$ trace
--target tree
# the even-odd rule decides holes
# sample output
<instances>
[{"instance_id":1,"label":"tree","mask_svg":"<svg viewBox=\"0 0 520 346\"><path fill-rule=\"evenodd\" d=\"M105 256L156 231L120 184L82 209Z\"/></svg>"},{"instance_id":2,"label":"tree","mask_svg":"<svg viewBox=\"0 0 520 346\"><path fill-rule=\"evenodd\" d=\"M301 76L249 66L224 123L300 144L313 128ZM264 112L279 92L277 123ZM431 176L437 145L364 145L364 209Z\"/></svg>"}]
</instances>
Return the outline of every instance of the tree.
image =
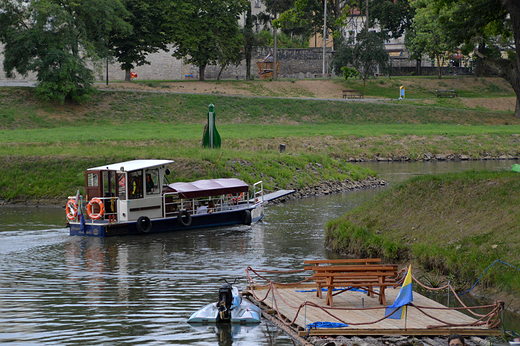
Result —
<instances>
[{"instance_id":1,"label":"tree","mask_svg":"<svg viewBox=\"0 0 520 346\"><path fill-rule=\"evenodd\" d=\"M378 24L382 31L390 35L391 37L396 39L404 35L404 33L409 31L412 24L415 13L414 8L410 4L408 0L371 0L370 5L370 15L371 19L374 23Z\"/></svg>"},{"instance_id":2,"label":"tree","mask_svg":"<svg viewBox=\"0 0 520 346\"><path fill-rule=\"evenodd\" d=\"M87 66L87 62L106 56L108 52L104 39L110 30L119 30L123 33L128 27L121 18L126 11L118 0L95 0L76 2L53 0L40 0L28 2L21 0L0 0L0 40L5 44L4 55L4 70L8 77L13 77L15 71L25 76L30 72L36 72L38 81L36 93L46 100L79 100L92 91L91 85L94 80L93 73Z\"/></svg>"},{"instance_id":3,"label":"tree","mask_svg":"<svg viewBox=\"0 0 520 346\"><path fill-rule=\"evenodd\" d=\"M416 57L423 52L429 55L431 59L436 60L438 68L438 79L442 78L442 68L446 58L452 51L454 47L448 39L439 20L440 14L435 12L433 3L428 0L415 0L410 3L415 9L415 17L412 25L413 33L406 41L407 47L412 53ZM447 15L445 12L443 15Z\"/></svg>"},{"instance_id":4,"label":"tree","mask_svg":"<svg viewBox=\"0 0 520 346\"><path fill-rule=\"evenodd\" d=\"M421 74L421 65L423 56L426 54L425 49L425 40L416 40L416 32L411 27L405 37L405 45L409 51L410 59L416 59L416 73L419 77Z\"/></svg>"},{"instance_id":5,"label":"tree","mask_svg":"<svg viewBox=\"0 0 520 346\"><path fill-rule=\"evenodd\" d=\"M288 36L293 40L299 39L300 42L308 42L311 36L317 32L318 28L322 28L323 24L323 16L319 17L319 13L323 14L323 4L318 0L301 0L281 1L265 0L266 8L273 16L268 18L279 17L273 21L273 26L281 30L281 32ZM299 44L304 46L307 44Z\"/></svg>"},{"instance_id":6,"label":"tree","mask_svg":"<svg viewBox=\"0 0 520 346\"><path fill-rule=\"evenodd\" d=\"M509 39L511 38L511 28L507 26L506 21L507 12L501 4L501 0L490 0L482 1L463 2L459 1L455 3L451 1L447 1L437 2L434 8L439 16L439 20L448 39L456 46L460 46L463 53L467 54L476 49L483 54L493 46L492 40L499 37ZM477 56L475 73L480 76L483 72L482 59Z\"/></svg>"},{"instance_id":7,"label":"tree","mask_svg":"<svg viewBox=\"0 0 520 346\"><path fill-rule=\"evenodd\" d=\"M324 17L324 1L327 1L327 15L326 19L327 31L332 31L333 35L333 46L336 51L342 41L340 33L345 25L348 15L349 6L347 1L335 0L293 0L294 5L284 8L278 7L280 16L275 25L279 26L288 31L295 27L307 28L308 34L322 32ZM276 0L264 0L264 3L271 2L278 3Z\"/></svg>"},{"instance_id":8,"label":"tree","mask_svg":"<svg viewBox=\"0 0 520 346\"><path fill-rule=\"evenodd\" d=\"M239 15L244 12L250 4L245 0L187 0L170 2L171 31L172 41L176 47L172 56L199 67L199 80L203 81L206 66L216 64L225 65L241 57L241 50L243 46L243 40L238 25Z\"/></svg>"},{"instance_id":9,"label":"tree","mask_svg":"<svg viewBox=\"0 0 520 346\"><path fill-rule=\"evenodd\" d=\"M384 46L385 39L385 35L372 31L363 30L357 35L356 42L353 46L352 38L343 42L336 54L333 63L333 69L339 74L344 66L351 66L356 69L363 80L365 92L366 90L366 81L370 76L377 72L379 67L379 72L385 72L388 67L389 55Z\"/></svg>"},{"instance_id":10,"label":"tree","mask_svg":"<svg viewBox=\"0 0 520 346\"><path fill-rule=\"evenodd\" d=\"M220 67L219 73L216 80L220 80L221 75L224 69L230 65L239 66L244 58L243 50L245 41L243 36L239 29L234 34L228 38L224 45L217 45L216 48L219 52L217 63Z\"/></svg>"},{"instance_id":11,"label":"tree","mask_svg":"<svg viewBox=\"0 0 520 346\"><path fill-rule=\"evenodd\" d=\"M246 75L245 79L250 81L251 77L251 64L253 48L255 44L255 39L253 31L253 19L252 15L251 6L248 6L246 13L245 23L243 31L244 41L244 57L246 61Z\"/></svg>"},{"instance_id":12,"label":"tree","mask_svg":"<svg viewBox=\"0 0 520 346\"><path fill-rule=\"evenodd\" d=\"M124 5L129 14L126 21L132 26L132 30L124 33L114 30L109 35L108 44L113 51L113 55L121 65L121 69L125 71L125 81L130 81L131 77L131 70L135 67L150 63L146 59L148 54L157 52L161 50L167 51L167 44L170 40L168 18L164 9L168 3L162 0L123 0Z\"/></svg>"},{"instance_id":13,"label":"tree","mask_svg":"<svg viewBox=\"0 0 520 346\"><path fill-rule=\"evenodd\" d=\"M351 68L346 66L344 66L340 68L346 81L348 81L348 78L353 78L359 75L359 73L355 68Z\"/></svg>"},{"instance_id":14,"label":"tree","mask_svg":"<svg viewBox=\"0 0 520 346\"><path fill-rule=\"evenodd\" d=\"M479 45L475 53L481 60L483 67L499 75L510 83L517 97L515 111L515 117L520 118L520 2L516 0L434 0L440 10L449 9L453 15L453 20L445 20L445 31L453 43L464 44L469 47ZM505 40L511 39L513 44L504 45L503 49L507 54L508 58L499 58L491 56L485 48L490 48L486 39L493 36Z\"/></svg>"},{"instance_id":15,"label":"tree","mask_svg":"<svg viewBox=\"0 0 520 346\"><path fill-rule=\"evenodd\" d=\"M379 26L382 32L387 34L391 38L397 39L401 37L406 33L405 40L410 46L415 34L412 25L415 14L415 9L410 4L409 0L371 0L370 5L370 16L372 21ZM424 47L415 46L414 51L410 51L410 58L416 59L417 75L421 75L421 64L424 48Z\"/></svg>"}]
</instances>

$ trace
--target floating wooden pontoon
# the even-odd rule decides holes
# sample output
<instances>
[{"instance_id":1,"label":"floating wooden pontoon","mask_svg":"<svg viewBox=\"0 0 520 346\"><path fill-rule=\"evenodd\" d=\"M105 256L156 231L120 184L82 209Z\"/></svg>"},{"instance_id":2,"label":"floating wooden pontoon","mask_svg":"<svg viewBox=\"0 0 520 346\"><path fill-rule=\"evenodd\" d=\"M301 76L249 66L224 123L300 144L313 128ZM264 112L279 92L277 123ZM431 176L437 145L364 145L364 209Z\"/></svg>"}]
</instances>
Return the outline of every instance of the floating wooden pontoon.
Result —
<instances>
[{"instance_id":1,"label":"floating wooden pontoon","mask_svg":"<svg viewBox=\"0 0 520 346\"><path fill-rule=\"evenodd\" d=\"M413 293L413 302L407 308L406 318L400 319L393 319L385 318L385 305L381 305L377 297L371 298L365 293L360 291L346 291L335 296L333 308L325 304L325 295L321 298L317 297L316 290L316 283L307 283L283 284L270 282L266 284L257 284L261 279L265 279L266 272L257 271L247 268L250 284L246 294L250 295L250 299L258 305L265 311L276 317L283 323L301 336L377 336L400 335L427 336L441 336L457 333L462 335L479 336L501 335L501 331L495 328L500 324L499 314L503 307L503 302L498 302L494 305L484 307L489 312L484 314L472 312L478 308L480 312L483 307L460 308L448 308L416 292ZM345 323L349 327L335 328L326 328L308 329L308 325L315 322L322 322ZM386 298L390 304L395 301L400 288L386 288ZM255 274L259 276L252 279Z\"/></svg>"}]
</instances>

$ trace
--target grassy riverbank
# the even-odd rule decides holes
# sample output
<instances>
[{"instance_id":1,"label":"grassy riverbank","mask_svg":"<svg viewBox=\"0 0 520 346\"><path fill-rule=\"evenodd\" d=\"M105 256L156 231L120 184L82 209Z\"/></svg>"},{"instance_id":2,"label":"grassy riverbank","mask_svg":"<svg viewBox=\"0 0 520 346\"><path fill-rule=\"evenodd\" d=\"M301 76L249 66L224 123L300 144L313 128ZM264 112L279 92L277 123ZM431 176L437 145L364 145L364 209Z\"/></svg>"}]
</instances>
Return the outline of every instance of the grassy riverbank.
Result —
<instances>
[{"instance_id":1,"label":"grassy riverbank","mask_svg":"<svg viewBox=\"0 0 520 346\"><path fill-rule=\"evenodd\" d=\"M400 263L414 262L430 273L433 282L436 274L446 276L460 288L469 288L486 268L496 260L500 259L520 268L520 235L518 228L520 217L518 212L520 184L520 174L504 170L504 172L470 172L429 176L418 176L382 193L374 199L336 219L328 222L326 229L326 241L328 246L341 253L347 253L362 257L381 257L388 261ZM520 292L520 272L506 265L500 264L484 274L480 282L482 288L492 286L516 295Z\"/></svg>"},{"instance_id":2,"label":"grassy riverbank","mask_svg":"<svg viewBox=\"0 0 520 346\"><path fill-rule=\"evenodd\" d=\"M348 162L358 159L369 160L383 159L414 160L437 154L462 155L476 159L488 156L520 156L520 119L516 119L511 111L499 111L492 107L467 107L469 100L478 104L512 97L512 93L501 79L472 79L448 78L440 82L434 79L376 79L369 84L367 97L387 100L374 102L346 102L341 99L341 88L356 88L358 81L327 80L272 82L235 82L176 83L191 94L174 93L168 82L131 83L131 87L144 90L136 91L101 91L87 104L59 104L39 103L30 88L0 88L0 200L8 201L39 200L62 200L84 185L83 173L86 168L112 162L140 158L163 158L177 161L172 167L175 181L211 177L236 176L250 182L262 178L267 189L305 187L325 180L362 179L372 173ZM217 127L223 140L221 150L201 149L200 142L210 102L216 106ZM453 100L437 100L433 91L439 87L455 88L466 94L468 98ZM386 98L401 83L414 90L416 99L403 102ZM311 99L268 98L250 97L254 95L304 97ZM336 95L338 99L316 100L311 97ZM286 144L287 151L279 153L279 144ZM232 90L244 96L224 96ZM318 94L327 89L331 94Z\"/></svg>"}]
</instances>

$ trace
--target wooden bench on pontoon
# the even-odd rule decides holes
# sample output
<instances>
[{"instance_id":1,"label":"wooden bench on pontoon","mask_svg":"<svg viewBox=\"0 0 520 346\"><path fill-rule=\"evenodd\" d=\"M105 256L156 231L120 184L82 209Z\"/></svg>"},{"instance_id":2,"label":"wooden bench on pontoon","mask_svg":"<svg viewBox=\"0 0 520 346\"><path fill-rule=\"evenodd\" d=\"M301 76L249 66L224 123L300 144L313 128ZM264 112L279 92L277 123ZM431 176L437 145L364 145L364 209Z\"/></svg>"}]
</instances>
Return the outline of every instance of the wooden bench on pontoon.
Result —
<instances>
[{"instance_id":1,"label":"wooden bench on pontoon","mask_svg":"<svg viewBox=\"0 0 520 346\"><path fill-rule=\"evenodd\" d=\"M397 275L398 269L397 265L381 264L381 259L346 259L342 260L307 260L303 262L311 266L305 266L304 270L311 270L315 273L309 278L317 284L317 297L322 298L322 288L327 288L326 305L333 306L333 296L346 291L356 288L366 290L369 297L374 297L374 294L379 295L379 304L386 305L385 289L388 287L393 287L397 285ZM339 291L333 294L334 288L339 288ZM374 290L378 287L379 291Z\"/></svg>"}]
</instances>

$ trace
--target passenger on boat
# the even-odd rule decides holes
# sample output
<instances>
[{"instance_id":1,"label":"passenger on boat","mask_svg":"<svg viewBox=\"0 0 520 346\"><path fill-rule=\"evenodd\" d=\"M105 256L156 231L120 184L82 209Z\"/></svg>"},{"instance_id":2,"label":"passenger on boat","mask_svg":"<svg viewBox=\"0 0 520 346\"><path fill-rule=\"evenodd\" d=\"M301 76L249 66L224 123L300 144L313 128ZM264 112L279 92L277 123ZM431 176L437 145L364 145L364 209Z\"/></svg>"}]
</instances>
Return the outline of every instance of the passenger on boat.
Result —
<instances>
[{"instance_id":1,"label":"passenger on boat","mask_svg":"<svg viewBox=\"0 0 520 346\"><path fill-rule=\"evenodd\" d=\"M213 201L211 201L213 200L209 201L208 206L208 213L213 213L216 209L216 207Z\"/></svg>"},{"instance_id":2,"label":"passenger on boat","mask_svg":"<svg viewBox=\"0 0 520 346\"><path fill-rule=\"evenodd\" d=\"M204 205L204 202L200 201L199 202L199 208L198 206L196 214L204 214L208 213L208 207Z\"/></svg>"},{"instance_id":3,"label":"passenger on boat","mask_svg":"<svg viewBox=\"0 0 520 346\"><path fill-rule=\"evenodd\" d=\"M153 191L154 187L153 180L152 182L151 176L150 174L146 174L146 189L147 193L149 193Z\"/></svg>"},{"instance_id":4,"label":"passenger on boat","mask_svg":"<svg viewBox=\"0 0 520 346\"><path fill-rule=\"evenodd\" d=\"M460 335L458 334L454 334L448 337L448 345L451 346L466 346L464 338Z\"/></svg>"}]
</instances>

